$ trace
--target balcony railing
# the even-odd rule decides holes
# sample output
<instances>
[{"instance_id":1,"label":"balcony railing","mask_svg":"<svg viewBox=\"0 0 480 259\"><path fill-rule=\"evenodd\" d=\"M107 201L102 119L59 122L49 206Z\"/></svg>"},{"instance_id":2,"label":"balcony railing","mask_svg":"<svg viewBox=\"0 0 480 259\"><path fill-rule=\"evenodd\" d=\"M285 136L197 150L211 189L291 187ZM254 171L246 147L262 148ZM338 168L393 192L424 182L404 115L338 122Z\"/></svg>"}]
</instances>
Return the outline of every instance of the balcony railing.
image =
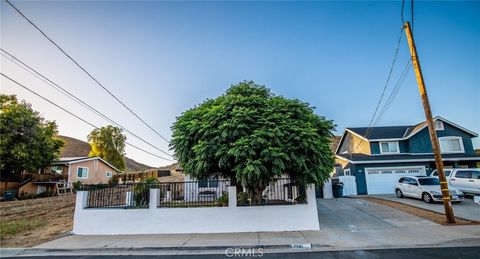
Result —
<instances>
[{"instance_id":1,"label":"balcony railing","mask_svg":"<svg viewBox=\"0 0 480 259\"><path fill-rule=\"evenodd\" d=\"M33 174L26 174L22 175L21 183L27 180L30 180L36 182L54 182L65 181L67 180L67 176L59 174L35 174L31 173Z\"/></svg>"}]
</instances>

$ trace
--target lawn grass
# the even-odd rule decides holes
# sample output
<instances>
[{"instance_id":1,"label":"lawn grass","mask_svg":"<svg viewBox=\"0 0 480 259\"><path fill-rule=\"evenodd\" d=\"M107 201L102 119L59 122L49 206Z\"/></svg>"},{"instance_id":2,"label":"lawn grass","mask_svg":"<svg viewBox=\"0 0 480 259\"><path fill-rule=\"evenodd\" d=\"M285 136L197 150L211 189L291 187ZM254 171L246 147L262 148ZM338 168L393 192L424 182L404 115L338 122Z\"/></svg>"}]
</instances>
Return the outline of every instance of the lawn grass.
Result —
<instances>
[{"instance_id":1,"label":"lawn grass","mask_svg":"<svg viewBox=\"0 0 480 259\"><path fill-rule=\"evenodd\" d=\"M22 232L32 230L42 225L41 221L37 219L19 219L15 220L6 222L0 222L0 238L3 239L7 237L5 236L15 235Z\"/></svg>"}]
</instances>

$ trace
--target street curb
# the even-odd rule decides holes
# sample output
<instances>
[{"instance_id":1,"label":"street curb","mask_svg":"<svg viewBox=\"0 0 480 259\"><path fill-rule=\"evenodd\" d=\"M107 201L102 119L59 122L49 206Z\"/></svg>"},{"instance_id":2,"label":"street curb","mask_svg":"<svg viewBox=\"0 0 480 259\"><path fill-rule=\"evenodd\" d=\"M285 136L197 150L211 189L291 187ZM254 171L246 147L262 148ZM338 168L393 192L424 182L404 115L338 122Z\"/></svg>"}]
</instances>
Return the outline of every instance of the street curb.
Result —
<instances>
[{"instance_id":1,"label":"street curb","mask_svg":"<svg viewBox=\"0 0 480 259\"><path fill-rule=\"evenodd\" d=\"M239 245L225 246L194 246L172 247L121 247L117 248L113 247L101 248L60 249L25 248L20 248L2 249L0 250L15 252L10 254L2 253L2 258L8 258L45 255L51 256L90 255L94 254L99 255L105 254L126 255L128 252L142 254L142 252L192 252L196 251L201 252L210 251L214 254L227 249L264 249L263 253L286 252L305 252L328 251L341 251L364 250L406 249L413 248L457 247L478 247L480 243L480 239L473 238L461 241L463 242L431 244L408 246L384 246L350 247L333 247L328 245L318 244L313 244L308 248L296 248L292 245L249 245L243 246Z\"/></svg>"}]
</instances>

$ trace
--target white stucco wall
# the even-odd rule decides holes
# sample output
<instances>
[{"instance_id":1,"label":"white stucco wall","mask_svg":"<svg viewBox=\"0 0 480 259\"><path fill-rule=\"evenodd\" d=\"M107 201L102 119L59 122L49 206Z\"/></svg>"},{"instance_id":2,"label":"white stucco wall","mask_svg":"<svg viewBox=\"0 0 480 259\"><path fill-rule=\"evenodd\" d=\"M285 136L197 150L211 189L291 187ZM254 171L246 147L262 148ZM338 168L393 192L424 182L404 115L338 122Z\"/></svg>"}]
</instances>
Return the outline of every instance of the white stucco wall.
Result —
<instances>
[{"instance_id":1,"label":"white stucco wall","mask_svg":"<svg viewBox=\"0 0 480 259\"><path fill-rule=\"evenodd\" d=\"M84 209L87 197L87 192L77 192L76 208L75 209L73 233L81 235L105 235L128 234L161 234L184 233L224 233L270 231L286 231L319 230L319 226L314 188L312 184L307 190L307 204L291 205L265 206L237 207L235 200L229 200L229 207L181 208L156 208L158 190L150 190L150 209ZM234 187L229 187L229 193L233 196L236 192Z\"/></svg>"}]
</instances>

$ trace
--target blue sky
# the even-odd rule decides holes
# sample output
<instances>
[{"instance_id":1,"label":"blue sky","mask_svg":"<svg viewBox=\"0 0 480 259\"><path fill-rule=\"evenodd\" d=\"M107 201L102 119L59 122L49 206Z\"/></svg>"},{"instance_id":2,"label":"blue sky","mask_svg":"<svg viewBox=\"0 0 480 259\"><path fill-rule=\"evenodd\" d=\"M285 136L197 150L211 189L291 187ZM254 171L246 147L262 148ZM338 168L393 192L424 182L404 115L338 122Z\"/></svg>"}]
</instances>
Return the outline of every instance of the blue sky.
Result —
<instances>
[{"instance_id":1,"label":"blue sky","mask_svg":"<svg viewBox=\"0 0 480 259\"><path fill-rule=\"evenodd\" d=\"M367 126L383 88L393 56L401 25L400 13L402 1L380 2L114 2L69 2L17 1L15 5L74 57L98 79L163 135L170 137L170 126L181 112L205 100L220 95L232 84L245 80L253 80L270 88L274 93L308 102L315 107L317 113L335 121L338 135L348 126ZM415 2L414 33L433 112L478 133L480 129L478 106L480 89L480 2ZM3 48L37 69L51 79L123 125L162 149L168 150L167 144L137 120L90 80L9 6L1 1L1 44ZM425 119L414 75L411 70L398 94L379 125L404 125L415 124ZM48 119L57 121L61 134L85 140L92 128L1 78L1 93L15 94L29 102ZM0 70L36 91L100 126L108 124L2 57ZM404 36L391 82L396 83L402 69L409 60L408 45ZM127 155L135 160L156 166L169 163L127 147ZM151 151L156 151L127 134L127 140ZM410 1L407 1L405 19L410 20ZM475 139L475 147L479 147L479 141Z\"/></svg>"}]
</instances>

